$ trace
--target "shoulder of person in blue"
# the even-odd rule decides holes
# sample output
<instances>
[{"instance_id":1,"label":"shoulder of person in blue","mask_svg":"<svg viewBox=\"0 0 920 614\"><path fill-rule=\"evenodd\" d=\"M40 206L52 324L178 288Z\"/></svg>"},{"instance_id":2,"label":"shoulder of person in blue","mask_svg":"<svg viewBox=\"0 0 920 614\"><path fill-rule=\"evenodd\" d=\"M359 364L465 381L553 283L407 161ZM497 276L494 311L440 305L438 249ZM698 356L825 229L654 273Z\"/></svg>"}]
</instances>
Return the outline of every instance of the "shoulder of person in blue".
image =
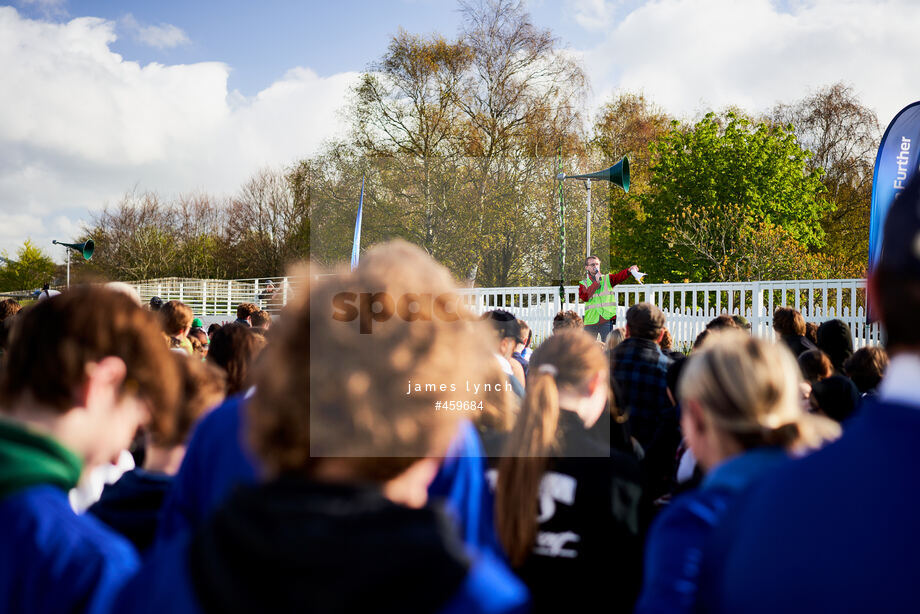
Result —
<instances>
[{"instance_id":1,"label":"shoulder of person in blue","mask_svg":"<svg viewBox=\"0 0 920 614\"><path fill-rule=\"evenodd\" d=\"M0 541L0 568L8 571L0 575L0 610L7 612L59 612L66 611L105 612L118 589L139 567L138 555L130 543L92 517L76 515L70 507L66 492L55 486L38 485L7 495L0 503L0 523L4 528L4 539Z\"/></svg>"}]
</instances>

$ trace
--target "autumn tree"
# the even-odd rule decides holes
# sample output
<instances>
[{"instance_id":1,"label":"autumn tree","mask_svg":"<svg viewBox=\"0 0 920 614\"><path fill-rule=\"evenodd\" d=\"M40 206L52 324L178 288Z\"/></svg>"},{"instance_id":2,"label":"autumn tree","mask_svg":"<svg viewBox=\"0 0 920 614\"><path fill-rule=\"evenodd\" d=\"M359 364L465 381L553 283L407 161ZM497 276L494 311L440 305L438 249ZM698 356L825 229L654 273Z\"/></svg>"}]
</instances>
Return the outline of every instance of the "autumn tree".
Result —
<instances>
[{"instance_id":1,"label":"autumn tree","mask_svg":"<svg viewBox=\"0 0 920 614\"><path fill-rule=\"evenodd\" d=\"M545 179L552 176L552 159L559 145L571 151L582 140L580 134L581 110L588 81L580 65L562 49L558 40L549 30L537 28L520 0L471 0L460 3L464 21L462 40L473 54L458 104L468 120L464 135L464 151L474 160L471 175L474 191L467 205L471 210L474 234L483 238L469 253L469 278L481 285L499 285L510 282L509 274L520 269L529 250L542 243L556 243L550 218L544 226L547 235L535 236L523 227L531 221L529 216L541 213L510 205L516 194L529 194L516 202L533 203L538 197L543 202L552 192ZM521 240L512 245L508 239L511 228ZM500 224L494 218L498 215L504 216ZM487 273L480 280L480 268Z\"/></svg>"},{"instance_id":2,"label":"autumn tree","mask_svg":"<svg viewBox=\"0 0 920 614\"><path fill-rule=\"evenodd\" d=\"M864 274L868 255L869 226L874 160L880 137L880 128L876 114L860 102L852 87L840 82L819 89L811 95L793 103L776 105L772 113L772 121L781 124L792 124L801 146L813 152L807 166L812 169L823 169L822 181L826 188L824 197L833 203L821 221L826 234L826 247L822 250L832 269L832 275L841 277L860 276Z\"/></svg>"},{"instance_id":3,"label":"autumn tree","mask_svg":"<svg viewBox=\"0 0 920 614\"><path fill-rule=\"evenodd\" d=\"M385 166L374 168L397 176L400 184L403 219L415 242L434 255L442 239L437 228L445 213L437 196L439 181L450 171L450 159L458 154L451 141L455 136L460 112L456 103L463 74L470 61L470 50L460 42L447 40L442 36L421 37L401 30L393 37L385 54L363 75L356 89L352 123L357 147L371 159L385 158Z\"/></svg>"}]
</instances>

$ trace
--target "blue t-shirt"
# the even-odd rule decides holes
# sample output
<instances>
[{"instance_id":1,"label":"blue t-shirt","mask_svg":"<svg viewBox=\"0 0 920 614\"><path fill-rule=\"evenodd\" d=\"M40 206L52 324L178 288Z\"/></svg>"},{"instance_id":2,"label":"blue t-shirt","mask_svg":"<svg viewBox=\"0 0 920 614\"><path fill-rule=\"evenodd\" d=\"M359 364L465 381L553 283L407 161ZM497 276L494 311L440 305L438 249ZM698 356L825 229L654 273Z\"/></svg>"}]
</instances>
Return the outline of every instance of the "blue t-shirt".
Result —
<instances>
[{"instance_id":1,"label":"blue t-shirt","mask_svg":"<svg viewBox=\"0 0 920 614\"><path fill-rule=\"evenodd\" d=\"M70 612L107 612L116 593L139 567L138 555L130 543L93 517L76 515L70 506L66 492L56 486L38 485L14 493L0 500L0 524L4 535L0 542L0 610L6 614L25 613L32 614Z\"/></svg>"}]
</instances>

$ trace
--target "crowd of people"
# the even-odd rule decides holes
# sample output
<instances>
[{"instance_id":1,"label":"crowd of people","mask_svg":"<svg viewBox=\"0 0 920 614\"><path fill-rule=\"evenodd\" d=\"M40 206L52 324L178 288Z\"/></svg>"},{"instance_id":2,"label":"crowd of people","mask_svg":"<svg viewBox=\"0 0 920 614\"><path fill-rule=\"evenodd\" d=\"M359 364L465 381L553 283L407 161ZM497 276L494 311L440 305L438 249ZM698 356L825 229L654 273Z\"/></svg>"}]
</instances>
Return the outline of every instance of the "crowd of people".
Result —
<instances>
[{"instance_id":1,"label":"crowd of people","mask_svg":"<svg viewBox=\"0 0 920 614\"><path fill-rule=\"evenodd\" d=\"M913 608L912 559L920 544L912 519L920 427L920 228L920 184L914 182L891 209L882 258L869 283L873 309L887 329L887 348L855 348L846 323L828 320L810 333L801 313L783 306L772 315L776 341L756 337L743 317L714 318L686 352L674 349L664 312L647 302L630 306L620 327L601 297L588 324L573 310L556 315L551 336L537 344L527 323L500 309L475 318L455 299L452 275L420 249L400 241L368 249L358 267L323 275L308 269L304 290L274 318L251 304L239 305L236 321L207 328L181 301L140 301L130 288L117 284L76 287L21 308L14 300L0 301L0 517L0 609L4 612L549 612L593 610L651 612L902 611ZM342 296L371 296L373 332L335 316ZM610 289L589 258L587 287Z\"/></svg>"}]
</instances>

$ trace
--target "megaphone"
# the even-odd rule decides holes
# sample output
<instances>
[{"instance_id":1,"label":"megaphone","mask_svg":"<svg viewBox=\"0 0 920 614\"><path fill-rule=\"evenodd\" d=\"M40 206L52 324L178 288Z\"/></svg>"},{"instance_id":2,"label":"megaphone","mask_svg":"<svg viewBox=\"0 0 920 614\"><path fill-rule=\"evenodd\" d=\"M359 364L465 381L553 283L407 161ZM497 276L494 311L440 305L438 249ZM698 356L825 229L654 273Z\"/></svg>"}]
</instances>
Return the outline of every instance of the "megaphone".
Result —
<instances>
[{"instance_id":1,"label":"megaphone","mask_svg":"<svg viewBox=\"0 0 920 614\"><path fill-rule=\"evenodd\" d=\"M86 261L90 260L94 253L94 242L91 238L86 241L79 244L59 242L55 240L52 241L53 244L60 245L71 248L81 254Z\"/></svg>"},{"instance_id":2,"label":"megaphone","mask_svg":"<svg viewBox=\"0 0 920 614\"><path fill-rule=\"evenodd\" d=\"M608 181L621 187L625 192L629 192L630 180L629 165L628 158L624 156L619 162L607 169L593 173L580 175L572 175L568 176L563 173L559 173L556 178L560 180L569 179L578 179L601 180Z\"/></svg>"}]
</instances>

